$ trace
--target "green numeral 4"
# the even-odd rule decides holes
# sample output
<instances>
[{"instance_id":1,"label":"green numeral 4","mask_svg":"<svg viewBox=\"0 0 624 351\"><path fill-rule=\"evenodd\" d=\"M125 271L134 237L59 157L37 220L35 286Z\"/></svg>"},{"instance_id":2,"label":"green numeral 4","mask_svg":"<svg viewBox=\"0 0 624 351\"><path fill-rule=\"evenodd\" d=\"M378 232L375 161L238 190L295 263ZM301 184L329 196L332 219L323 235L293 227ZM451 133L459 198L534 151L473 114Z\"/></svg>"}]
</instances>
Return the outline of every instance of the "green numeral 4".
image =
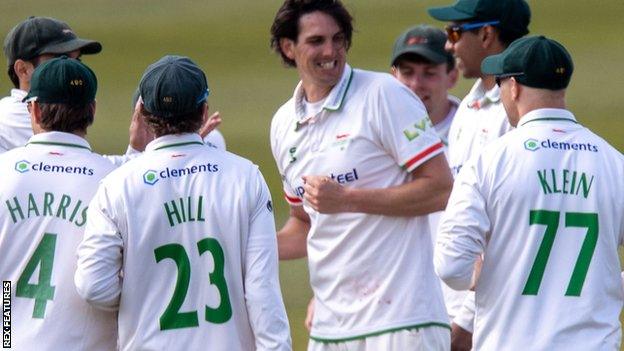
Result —
<instances>
[{"instance_id":1,"label":"green numeral 4","mask_svg":"<svg viewBox=\"0 0 624 351\"><path fill-rule=\"evenodd\" d=\"M589 268L598 239L599 226L598 213L585 213L569 212L565 214L565 227L570 227L587 228L587 232L584 240L565 294L567 296L580 296ZM543 210L531 210L529 221L530 225L538 224L546 226L544 237L539 248L533 265L522 293L524 295L537 295L543 278L547 262L553 246L559 225L560 216L560 212Z\"/></svg>"},{"instance_id":2,"label":"green numeral 4","mask_svg":"<svg viewBox=\"0 0 624 351\"><path fill-rule=\"evenodd\" d=\"M51 279L52 275L57 234L45 233L19 278L16 285L16 296L26 298L35 299L35 302L32 317L41 319L45 317L46 304L48 300L53 300L55 292L55 287L51 285ZM39 265L39 275L37 284L30 284L29 282L35 271Z\"/></svg>"}]
</instances>

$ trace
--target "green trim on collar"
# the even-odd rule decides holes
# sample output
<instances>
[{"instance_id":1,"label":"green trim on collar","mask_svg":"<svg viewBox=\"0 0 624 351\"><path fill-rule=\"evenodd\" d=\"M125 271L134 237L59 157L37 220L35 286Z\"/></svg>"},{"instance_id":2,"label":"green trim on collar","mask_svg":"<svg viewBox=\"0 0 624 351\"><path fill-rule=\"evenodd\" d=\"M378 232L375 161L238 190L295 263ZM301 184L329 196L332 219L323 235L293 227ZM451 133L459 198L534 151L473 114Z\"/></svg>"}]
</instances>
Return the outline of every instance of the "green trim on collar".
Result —
<instances>
[{"instance_id":1,"label":"green trim on collar","mask_svg":"<svg viewBox=\"0 0 624 351\"><path fill-rule=\"evenodd\" d=\"M184 142L166 145L161 146L154 149L155 150L159 150L167 148L182 146L196 144L201 145L205 145L202 143L197 141L194 141L190 142Z\"/></svg>"},{"instance_id":2,"label":"green trim on collar","mask_svg":"<svg viewBox=\"0 0 624 351\"><path fill-rule=\"evenodd\" d=\"M522 127L528 123L536 121L567 121L571 122L575 124L578 124L578 122L572 119L560 117L544 117L540 118L535 118L527 121L521 124Z\"/></svg>"},{"instance_id":3,"label":"green trim on collar","mask_svg":"<svg viewBox=\"0 0 624 351\"><path fill-rule=\"evenodd\" d=\"M61 146L79 148L85 149L91 151L92 151L90 148L85 146L76 144L68 143L57 142L39 141L32 141L28 143L25 145L33 144L50 145Z\"/></svg>"},{"instance_id":4,"label":"green trim on collar","mask_svg":"<svg viewBox=\"0 0 624 351\"><path fill-rule=\"evenodd\" d=\"M370 337L378 336L383 334L395 332L403 330L407 330L424 328L433 326L446 328L450 330L451 328L448 324L444 323L434 322L419 324L401 327L387 329L379 331L352 337L337 339L328 339L315 337L310 334L310 339L318 342L329 343L335 343L344 342L363 339Z\"/></svg>"},{"instance_id":5,"label":"green trim on collar","mask_svg":"<svg viewBox=\"0 0 624 351\"><path fill-rule=\"evenodd\" d=\"M344 102L344 100L349 89L354 75L354 68L349 68L351 69L349 77L345 88L341 96L339 104L333 108L327 107L323 107L324 110L333 112L337 111L341 109Z\"/></svg>"}]
</instances>

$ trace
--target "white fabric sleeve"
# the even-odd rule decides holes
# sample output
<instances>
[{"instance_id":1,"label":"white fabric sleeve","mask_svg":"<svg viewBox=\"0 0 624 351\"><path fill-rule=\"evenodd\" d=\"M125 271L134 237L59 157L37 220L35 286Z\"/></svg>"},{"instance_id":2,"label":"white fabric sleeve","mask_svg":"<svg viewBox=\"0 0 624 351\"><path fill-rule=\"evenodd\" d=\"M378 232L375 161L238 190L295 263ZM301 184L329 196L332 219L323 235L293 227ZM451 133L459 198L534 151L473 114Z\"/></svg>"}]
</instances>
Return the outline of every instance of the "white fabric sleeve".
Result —
<instances>
[{"instance_id":1,"label":"white fabric sleeve","mask_svg":"<svg viewBox=\"0 0 624 351\"><path fill-rule=\"evenodd\" d=\"M475 305L475 294L473 291L469 291L465 298L463 303L457 313L452 322L456 324L468 332L473 333L474 331Z\"/></svg>"},{"instance_id":2,"label":"white fabric sleeve","mask_svg":"<svg viewBox=\"0 0 624 351\"><path fill-rule=\"evenodd\" d=\"M206 136L203 140L205 144L209 144L216 147L217 148L224 151L226 150L226 143L224 138L222 134L216 129L214 129L207 135Z\"/></svg>"},{"instance_id":3,"label":"white fabric sleeve","mask_svg":"<svg viewBox=\"0 0 624 351\"><path fill-rule=\"evenodd\" d=\"M434 128L427 114L425 107L415 94L393 78L389 77L381 82L376 91L370 93L371 105L376 107L374 114L376 118L374 125L378 129L376 134L380 136L382 147L394 158L396 162L408 172L411 172L426 161L443 152L444 148L441 140Z\"/></svg>"},{"instance_id":4,"label":"white fabric sleeve","mask_svg":"<svg viewBox=\"0 0 624 351\"><path fill-rule=\"evenodd\" d=\"M484 196L481 191L480 177L478 173L481 158L473 158L462 168L455 181L446 210L442 217L437 237L437 241L434 254L434 265L437 274L448 286L456 290L465 290L470 288L474 267L475 260L485 250L486 236L490 229L490 222L486 212L486 204Z\"/></svg>"},{"instance_id":5,"label":"white fabric sleeve","mask_svg":"<svg viewBox=\"0 0 624 351\"><path fill-rule=\"evenodd\" d=\"M75 285L80 296L96 307L107 310L118 310L122 282L120 274L122 266L123 240L115 223L111 218L110 213L111 206L104 184L100 186L88 209L84 238L78 248L78 262L75 277Z\"/></svg>"},{"instance_id":6,"label":"white fabric sleeve","mask_svg":"<svg viewBox=\"0 0 624 351\"><path fill-rule=\"evenodd\" d=\"M103 157L107 159L117 167L118 167L132 159L142 154L141 153L140 151L136 150L129 145L128 146L126 152L124 155L102 155Z\"/></svg>"},{"instance_id":7,"label":"white fabric sleeve","mask_svg":"<svg viewBox=\"0 0 624 351\"><path fill-rule=\"evenodd\" d=\"M260 172L256 169L256 174L251 183L249 194L255 194L249 225L249 234L246 247L244 267L246 304L251 326L255 337L256 349L260 351L265 350L273 350L288 351L292 349L289 326L280 290L278 267L277 239L272 206L269 190Z\"/></svg>"}]
</instances>

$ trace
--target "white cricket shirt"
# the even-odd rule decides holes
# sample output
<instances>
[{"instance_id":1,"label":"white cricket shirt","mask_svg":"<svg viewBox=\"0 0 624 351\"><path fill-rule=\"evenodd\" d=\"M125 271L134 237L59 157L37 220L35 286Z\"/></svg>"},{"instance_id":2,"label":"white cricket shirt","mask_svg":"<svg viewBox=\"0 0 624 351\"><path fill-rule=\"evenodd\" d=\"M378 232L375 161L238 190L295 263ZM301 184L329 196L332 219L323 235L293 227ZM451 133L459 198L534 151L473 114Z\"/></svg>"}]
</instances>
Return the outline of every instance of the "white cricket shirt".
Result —
<instances>
[{"instance_id":1,"label":"white cricket shirt","mask_svg":"<svg viewBox=\"0 0 624 351\"><path fill-rule=\"evenodd\" d=\"M99 310L87 304L76 292L73 281L73 276L76 269L76 249L83 236L86 222L87 207L97 188L98 183L114 166L107 160L91 151L87 141L73 134L57 132L48 132L32 136L27 144L0 155L0 172L2 176L0 187L0 278L11 283L12 315L12 350L112 350L116 348L116 314Z\"/></svg>"},{"instance_id":2,"label":"white cricket shirt","mask_svg":"<svg viewBox=\"0 0 624 351\"><path fill-rule=\"evenodd\" d=\"M19 89L12 89L10 96L5 97L0 100L0 153L8 151L16 147L25 145L29 138L33 135L30 116L26 104L21 101L26 97L27 92Z\"/></svg>"},{"instance_id":3,"label":"white cricket shirt","mask_svg":"<svg viewBox=\"0 0 624 351\"><path fill-rule=\"evenodd\" d=\"M119 311L119 342L121 350L147 349L170 350L290 350L290 332L279 287L276 236L270 193L256 165L233 154L204 145L199 134L165 135L150 143L142 155L120 167L103 180L90 206L85 238L78 250L78 268L75 279L79 293L94 305Z\"/></svg>"},{"instance_id":4,"label":"white cricket shirt","mask_svg":"<svg viewBox=\"0 0 624 351\"><path fill-rule=\"evenodd\" d=\"M390 75L354 69L346 65L341 80L330 92L320 113L313 116L303 116L303 91L300 83L291 99L276 112L271 125L271 143L273 154L282 177L287 199L291 205L303 205L311 220L311 228L308 234L307 249L311 284L316 301L311 338L318 341L352 339L390 331L435 325L449 327L437 278L432 269L431 239L427 217L393 217L359 213L319 214L303 202L303 175L327 175L345 186L363 188L386 188L410 182L412 171L426 161L443 152L443 144L435 132L422 104L413 93Z\"/></svg>"},{"instance_id":5,"label":"white cricket shirt","mask_svg":"<svg viewBox=\"0 0 624 351\"><path fill-rule=\"evenodd\" d=\"M569 111L557 109L541 109L530 112L520 119L518 128L489 145L480 156L467 163L458 176L445 214L442 220L435 256L436 271L452 288L465 289L469 287L475 258L483 252L484 262L476 290L476 314L474 344L475 350L619 350L621 334L619 318L624 298L617 250L624 237L624 156L599 137L579 124Z\"/></svg>"},{"instance_id":6,"label":"white cricket shirt","mask_svg":"<svg viewBox=\"0 0 624 351\"><path fill-rule=\"evenodd\" d=\"M482 79L478 79L467 96L461 102L449 131L448 141L449 145L448 159L453 175L456 176L464 163L470 158L480 153L486 145L512 129L507 119L505 110L500 99L500 89L496 85L486 92Z\"/></svg>"}]
</instances>

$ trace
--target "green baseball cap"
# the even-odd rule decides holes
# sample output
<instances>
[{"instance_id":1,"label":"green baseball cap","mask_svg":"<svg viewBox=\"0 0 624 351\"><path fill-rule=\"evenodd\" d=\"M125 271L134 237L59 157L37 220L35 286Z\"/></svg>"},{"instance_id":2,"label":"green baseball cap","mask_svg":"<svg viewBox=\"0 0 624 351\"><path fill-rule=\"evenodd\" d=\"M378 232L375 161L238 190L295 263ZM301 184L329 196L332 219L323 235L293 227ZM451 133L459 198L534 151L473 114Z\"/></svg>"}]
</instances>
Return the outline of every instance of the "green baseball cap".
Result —
<instances>
[{"instance_id":1,"label":"green baseball cap","mask_svg":"<svg viewBox=\"0 0 624 351\"><path fill-rule=\"evenodd\" d=\"M97 90L97 79L93 71L83 63L75 59L62 56L45 62L36 68L31 79L31 88L27 95L22 101L26 101L35 98L37 102L46 103L59 103L75 105L80 105L89 103L94 101Z\"/></svg>"},{"instance_id":2,"label":"green baseball cap","mask_svg":"<svg viewBox=\"0 0 624 351\"><path fill-rule=\"evenodd\" d=\"M208 99L209 91L205 75L197 65L187 57L171 55L167 55L148 67L143 75L139 85L140 95L143 101L144 108L150 113L162 118L174 118L194 111Z\"/></svg>"},{"instance_id":3,"label":"green baseball cap","mask_svg":"<svg viewBox=\"0 0 624 351\"><path fill-rule=\"evenodd\" d=\"M32 16L15 26L7 35L4 42L4 52L8 61L8 65L13 65L17 59L30 60L42 54L62 54L77 50L84 54L97 54L102 50L102 46L99 42L91 40L78 38L67 24L54 18Z\"/></svg>"},{"instance_id":4,"label":"green baseball cap","mask_svg":"<svg viewBox=\"0 0 624 351\"><path fill-rule=\"evenodd\" d=\"M519 34L521 36L528 34L528 27L530 20L531 14L529 6L525 0L458 0L454 5L443 7L429 8L428 13L434 18L441 21L465 21L476 22L499 21L498 27L503 28L511 32Z\"/></svg>"},{"instance_id":5,"label":"green baseball cap","mask_svg":"<svg viewBox=\"0 0 624 351\"><path fill-rule=\"evenodd\" d=\"M394 45L392 54L391 65L395 65L398 58L406 54L416 54L433 63L438 64L450 62L454 62L451 54L445 50L446 34L441 30L431 26L425 25L420 25L408 29L397 38Z\"/></svg>"},{"instance_id":6,"label":"green baseball cap","mask_svg":"<svg viewBox=\"0 0 624 351\"><path fill-rule=\"evenodd\" d=\"M560 90L568 87L573 71L573 64L571 56L561 44L554 40L541 36L535 36L516 40L505 50L499 54L487 57L482 61L481 68L483 73L500 77L514 77L518 83L529 87L553 90Z\"/></svg>"}]
</instances>

